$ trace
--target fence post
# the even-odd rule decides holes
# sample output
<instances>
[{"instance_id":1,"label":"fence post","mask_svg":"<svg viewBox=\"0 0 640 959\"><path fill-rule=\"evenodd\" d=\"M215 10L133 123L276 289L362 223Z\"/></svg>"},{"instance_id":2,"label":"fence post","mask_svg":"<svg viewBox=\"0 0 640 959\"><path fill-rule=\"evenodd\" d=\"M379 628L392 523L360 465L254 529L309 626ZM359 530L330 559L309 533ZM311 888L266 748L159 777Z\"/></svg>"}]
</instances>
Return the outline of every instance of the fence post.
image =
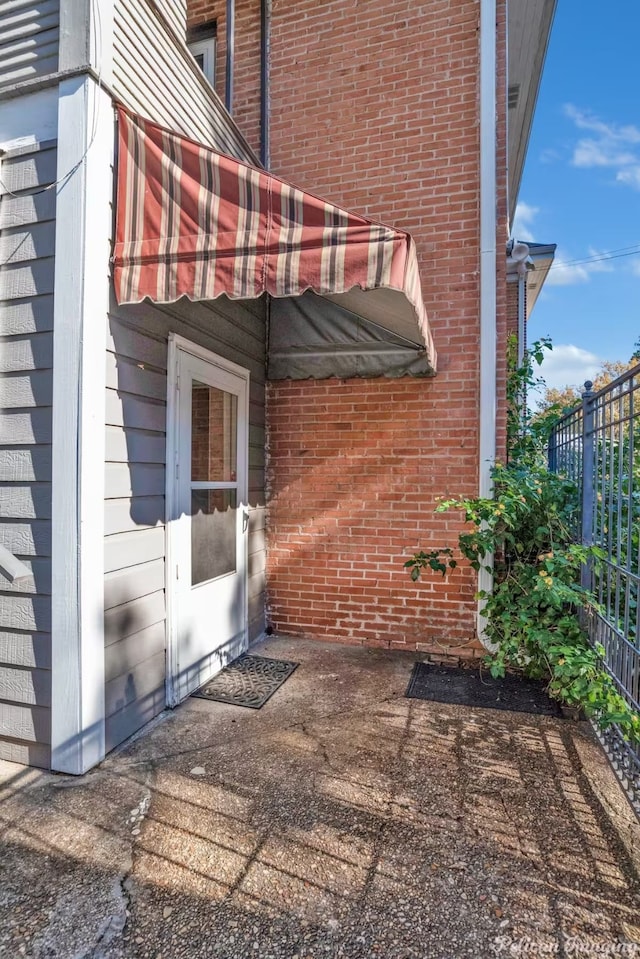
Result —
<instances>
[{"instance_id":1,"label":"fence post","mask_svg":"<svg viewBox=\"0 0 640 959\"><path fill-rule=\"evenodd\" d=\"M595 490L594 461L595 440L594 435L594 410L592 401L594 396L593 385L591 381L586 381L584 385L585 389L582 394L583 414L582 459L582 491L581 514L581 541L584 546L591 546L593 542L593 525ZM581 584L585 589L590 589L592 585L592 565L590 561L583 565L581 573Z\"/></svg>"},{"instance_id":2,"label":"fence post","mask_svg":"<svg viewBox=\"0 0 640 959\"><path fill-rule=\"evenodd\" d=\"M550 472L555 473L557 472L557 426L554 426L549 435L547 446L547 465Z\"/></svg>"}]
</instances>

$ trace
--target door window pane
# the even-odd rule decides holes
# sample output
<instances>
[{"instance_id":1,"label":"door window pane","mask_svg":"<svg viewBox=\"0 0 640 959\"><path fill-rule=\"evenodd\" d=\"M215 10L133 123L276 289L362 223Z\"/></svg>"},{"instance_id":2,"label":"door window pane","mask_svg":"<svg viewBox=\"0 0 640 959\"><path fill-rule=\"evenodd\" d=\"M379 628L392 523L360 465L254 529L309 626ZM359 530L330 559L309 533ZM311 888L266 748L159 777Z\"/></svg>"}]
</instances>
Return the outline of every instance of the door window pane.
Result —
<instances>
[{"instance_id":1,"label":"door window pane","mask_svg":"<svg viewBox=\"0 0 640 959\"><path fill-rule=\"evenodd\" d=\"M192 490L191 542L192 570L192 586L236 571L236 518L237 494L235 490Z\"/></svg>"},{"instance_id":2,"label":"door window pane","mask_svg":"<svg viewBox=\"0 0 640 959\"><path fill-rule=\"evenodd\" d=\"M235 482L237 478L237 396L193 380L192 384L192 437L191 478L192 482Z\"/></svg>"}]
</instances>

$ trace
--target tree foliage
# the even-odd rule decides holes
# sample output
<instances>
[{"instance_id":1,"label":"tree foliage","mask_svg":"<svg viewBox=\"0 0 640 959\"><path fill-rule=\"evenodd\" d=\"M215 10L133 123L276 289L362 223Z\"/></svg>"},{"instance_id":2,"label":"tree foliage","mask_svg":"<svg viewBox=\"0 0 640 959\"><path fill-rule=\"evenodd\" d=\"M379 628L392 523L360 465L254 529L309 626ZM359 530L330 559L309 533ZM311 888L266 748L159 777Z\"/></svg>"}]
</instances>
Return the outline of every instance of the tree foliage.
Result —
<instances>
[{"instance_id":1,"label":"tree foliage","mask_svg":"<svg viewBox=\"0 0 640 959\"><path fill-rule=\"evenodd\" d=\"M554 407L563 410L571 409L580 403L584 386L574 386L568 385L561 389L547 387L544 392L542 404L543 409ZM640 345L637 359L633 355L628 362L619 361L611 362L604 362L600 370L593 379L593 389L596 393L633 367L640 361Z\"/></svg>"}]
</instances>

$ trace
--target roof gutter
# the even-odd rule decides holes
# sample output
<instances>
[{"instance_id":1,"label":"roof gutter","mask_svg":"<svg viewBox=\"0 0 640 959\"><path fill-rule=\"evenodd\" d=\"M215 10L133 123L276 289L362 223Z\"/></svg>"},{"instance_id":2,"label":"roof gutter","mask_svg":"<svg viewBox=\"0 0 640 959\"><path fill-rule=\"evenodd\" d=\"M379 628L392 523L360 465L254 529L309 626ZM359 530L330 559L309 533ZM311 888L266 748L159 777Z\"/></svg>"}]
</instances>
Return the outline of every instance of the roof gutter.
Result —
<instances>
[{"instance_id":1,"label":"roof gutter","mask_svg":"<svg viewBox=\"0 0 640 959\"><path fill-rule=\"evenodd\" d=\"M234 83L235 61L235 0L227 0L226 5L226 53L225 76L225 105L227 112L231 115L233 111Z\"/></svg>"},{"instance_id":2,"label":"roof gutter","mask_svg":"<svg viewBox=\"0 0 640 959\"><path fill-rule=\"evenodd\" d=\"M496 0L481 0L480 21L480 304L479 473L478 493L480 497L490 496L492 489L491 469L495 460L496 442L496 358L497 342L496 319L497 284L496 267L497 263L496 168ZM482 569L478 577L478 590L490 591L493 585L493 573ZM485 644L485 624L481 600L478 605L477 620L477 634Z\"/></svg>"}]
</instances>

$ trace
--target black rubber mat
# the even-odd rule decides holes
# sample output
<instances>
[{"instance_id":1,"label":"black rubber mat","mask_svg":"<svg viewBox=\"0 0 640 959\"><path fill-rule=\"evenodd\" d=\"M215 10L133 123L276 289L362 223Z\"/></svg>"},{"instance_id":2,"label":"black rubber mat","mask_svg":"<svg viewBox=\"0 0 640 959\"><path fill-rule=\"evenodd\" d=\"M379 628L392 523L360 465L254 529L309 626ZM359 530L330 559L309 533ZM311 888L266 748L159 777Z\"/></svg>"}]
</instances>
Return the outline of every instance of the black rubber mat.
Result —
<instances>
[{"instance_id":1,"label":"black rubber mat","mask_svg":"<svg viewBox=\"0 0 640 959\"><path fill-rule=\"evenodd\" d=\"M471 668L465 669L436 666L421 662L415 663L405 695L410 698L475 707L514 711L541 715L560 716L561 712L558 704L547 695L544 682L524 679L508 674L504 678L494 679L486 669Z\"/></svg>"},{"instance_id":2,"label":"black rubber mat","mask_svg":"<svg viewBox=\"0 0 640 959\"><path fill-rule=\"evenodd\" d=\"M201 687L192 695L196 697L259 710L289 677L299 664L294 662L278 660L249 654L245 654L226 667L211 680Z\"/></svg>"}]
</instances>

